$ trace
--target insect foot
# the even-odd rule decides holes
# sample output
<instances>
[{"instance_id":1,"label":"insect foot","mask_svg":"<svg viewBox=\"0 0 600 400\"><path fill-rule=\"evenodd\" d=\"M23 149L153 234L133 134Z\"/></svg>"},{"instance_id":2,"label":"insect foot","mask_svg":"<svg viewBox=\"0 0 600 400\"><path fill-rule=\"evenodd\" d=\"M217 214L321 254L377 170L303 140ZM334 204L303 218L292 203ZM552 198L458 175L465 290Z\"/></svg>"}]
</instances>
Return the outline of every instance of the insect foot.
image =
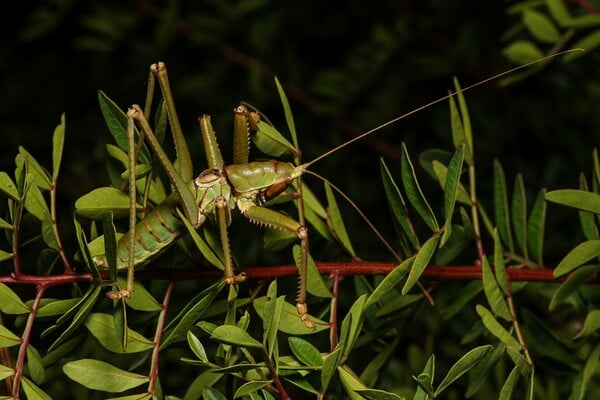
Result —
<instances>
[{"instance_id":1,"label":"insect foot","mask_svg":"<svg viewBox=\"0 0 600 400\"><path fill-rule=\"evenodd\" d=\"M300 318L303 322L306 327L312 330L316 330L316 326L309 318L307 304L305 303L297 303L296 305L297 311L300 316Z\"/></svg>"},{"instance_id":2,"label":"insect foot","mask_svg":"<svg viewBox=\"0 0 600 400\"><path fill-rule=\"evenodd\" d=\"M247 278L245 273L240 273L240 274L228 277L225 277L225 282L230 285L240 284L241 283L245 281L246 281Z\"/></svg>"},{"instance_id":3,"label":"insect foot","mask_svg":"<svg viewBox=\"0 0 600 400\"><path fill-rule=\"evenodd\" d=\"M128 290L120 290L118 291L110 291L106 293L106 295L109 299L113 300L117 300L126 299L130 298L132 293Z\"/></svg>"}]
</instances>

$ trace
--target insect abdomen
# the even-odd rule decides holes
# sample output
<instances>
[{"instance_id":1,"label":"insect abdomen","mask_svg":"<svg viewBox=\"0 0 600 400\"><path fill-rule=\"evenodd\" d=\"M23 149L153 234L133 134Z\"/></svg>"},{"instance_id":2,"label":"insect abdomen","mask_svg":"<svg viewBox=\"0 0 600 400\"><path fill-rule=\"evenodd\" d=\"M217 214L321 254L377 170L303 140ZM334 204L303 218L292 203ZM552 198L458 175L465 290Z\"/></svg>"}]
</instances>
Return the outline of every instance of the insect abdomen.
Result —
<instances>
[{"instance_id":1,"label":"insect abdomen","mask_svg":"<svg viewBox=\"0 0 600 400\"><path fill-rule=\"evenodd\" d=\"M168 247L182 234L184 227L183 222L174 214L175 210L172 205L168 205L164 203L155 208L135 226L133 231L135 235L134 256L134 265L138 266L147 262L153 257ZM131 231L121 237L117 244L117 268L127 268L129 261L130 253L129 248Z\"/></svg>"}]
</instances>

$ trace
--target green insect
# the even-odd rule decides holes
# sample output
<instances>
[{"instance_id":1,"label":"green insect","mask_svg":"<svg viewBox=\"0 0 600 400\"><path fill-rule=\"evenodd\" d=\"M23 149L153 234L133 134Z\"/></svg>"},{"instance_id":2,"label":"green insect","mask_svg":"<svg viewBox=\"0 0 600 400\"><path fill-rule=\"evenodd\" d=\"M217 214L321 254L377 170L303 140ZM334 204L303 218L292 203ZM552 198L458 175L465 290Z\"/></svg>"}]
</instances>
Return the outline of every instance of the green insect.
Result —
<instances>
[{"instance_id":1,"label":"green insect","mask_svg":"<svg viewBox=\"0 0 600 400\"><path fill-rule=\"evenodd\" d=\"M300 318L308 328L316 327L310 320L306 303L307 297L307 268L309 253L308 233L304 221L301 177L310 165L340 149L414 113L456 95L454 92L391 120L344 143L307 163L301 164L297 155L295 164L274 160L249 162L249 136L258 129L260 118L244 106L237 107L234 112L233 164L225 165L208 115L199 116L199 123L209 167L194 178L190 154L177 117L164 63L157 63L150 67L146 113L136 104L127 111L127 128L128 148L137 150L128 152L128 166L130 230L118 240L116 251L116 269L128 269L127 288L108 294L113 298L129 297L133 289L133 268L144 264L170 246L187 230L183 217L190 223L193 229L198 229L210 218L217 221L223 258L225 281L229 284L236 284L246 280L243 274L235 275L229 244L228 227L231 222L231 212L236 208L248 219L262 225L281 229L295 235L301 244L301 254L299 266L299 285L296 307ZM136 166L140 145L135 143L135 124L139 128L141 139L147 141L169 179L174 191L139 222L136 221ZM155 80L158 80L163 96L177 155L176 163L171 163L160 144L147 119ZM296 180L299 214L298 221L281 212L264 206L265 202L282 194ZM535 63L549 59L553 55L492 77L463 89L465 91ZM93 261L100 267L111 267L105 256L96 256ZM396 253L369 222L371 228L391 252Z\"/></svg>"},{"instance_id":2,"label":"green insect","mask_svg":"<svg viewBox=\"0 0 600 400\"><path fill-rule=\"evenodd\" d=\"M209 167L194 178L190 154L179 123L169 85L165 63L157 63L150 67L149 91L157 79L162 92L178 158L173 164L166 155L141 108L134 104L127 112L127 135L130 149L136 148L135 137L135 124L149 145L169 179L174 191L162 203L155 207L140 221L136 221L135 200L137 196L135 184L129 184L130 212L130 230L118 240L116 251L116 269L128 269L128 281L126 289L108 293L111 298L129 297L133 287L133 269L148 262L175 242L187 230L179 213L179 209L194 229L198 229L210 218L217 221L223 257L225 280L228 284L235 284L245 281L245 275L234 273L227 229L231 222L231 212L236 208L250 220L264 226L281 229L295 235L301 243L300 281L296 307L301 318L307 327L314 327L308 316L306 301L306 274L308 254L308 234L302 217L300 222L280 212L262 205L267 201L279 195L304 173L305 166L274 160L249 162L249 136L255 132L260 119L257 113L251 112L242 104L234 110L233 164L225 165L219 149L209 115L201 115L198 119ZM136 151L128 151L128 182L136 182ZM105 255L93 257L97 266L107 269L108 265Z\"/></svg>"}]
</instances>

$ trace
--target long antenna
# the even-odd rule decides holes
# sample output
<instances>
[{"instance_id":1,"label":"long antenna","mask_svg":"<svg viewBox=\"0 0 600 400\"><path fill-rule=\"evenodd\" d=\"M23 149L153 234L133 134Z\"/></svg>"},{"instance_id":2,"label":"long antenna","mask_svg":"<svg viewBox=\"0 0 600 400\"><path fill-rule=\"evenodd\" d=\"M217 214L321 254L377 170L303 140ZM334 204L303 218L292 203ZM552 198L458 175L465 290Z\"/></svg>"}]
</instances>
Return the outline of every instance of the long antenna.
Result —
<instances>
[{"instance_id":1,"label":"long antenna","mask_svg":"<svg viewBox=\"0 0 600 400\"><path fill-rule=\"evenodd\" d=\"M371 134L396 122L431 106L455 96L457 92L451 92L447 95L442 97L428 103L390 120L349 140L341 145L337 146L312 160L302 165L304 169L333 153ZM532 65L546 61L562 55L576 51L585 51L585 49L578 48L567 50L547 56L511 69L480 81L461 90L462 93L499 78L513 73L517 71L528 67Z\"/></svg>"}]
</instances>

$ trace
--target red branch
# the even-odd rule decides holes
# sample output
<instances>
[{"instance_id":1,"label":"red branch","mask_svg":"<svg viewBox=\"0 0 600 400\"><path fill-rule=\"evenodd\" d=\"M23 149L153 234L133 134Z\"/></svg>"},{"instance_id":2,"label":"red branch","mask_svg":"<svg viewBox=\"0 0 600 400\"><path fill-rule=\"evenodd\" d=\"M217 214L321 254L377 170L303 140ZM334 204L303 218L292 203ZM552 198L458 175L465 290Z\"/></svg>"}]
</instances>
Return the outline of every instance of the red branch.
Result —
<instances>
[{"instance_id":1,"label":"red branch","mask_svg":"<svg viewBox=\"0 0 600 400\"><path fill-rule=\"evenodd\" d=\"M387 275L399 264L386 262L366 262L317 262L318 269L321 274L327 276L334 274L341 276L370 275ZM136 278L142 280L160 279L177 281L186 280L191 280L210 277L217 278L222 277L222 272L212 267L200 267L192 269L170 269L150 267L136 272ZM82 273L45 276L28 275L22 274L18 276L0 276L0 282L10 284L19 284L42 285L47 287L56 286L78 282L93 282L92 274ZM476 280L482 277L481 266L428 266L422 276L429 279L441 281L448 280ZM552 269L546 268L531 269L519 268L505 268L510 281L546 282L562 282L567 277L554 278ZM244 272L249 279L273 279L293 276L297 275L298 271L295 265L281 265L279 266L261 266L241 268L238 272ZM600 283L600 277L592 278L588 283Z\"/></svg>"},{"instance_id":2,"label":"red branch","mask_svg":"<svg viewBox=\"0 0 600 400\"><path fill-rule=\"evenodd\" d=\"M319 271L322 275L329 275L335 272L341 276L368 275L384 275L389 273L399 264L386 262L367 262L338 263L324 262L318 262L317 264ZM481 267L477 266L428 266L425 270L422 276L434 280L472 280L481 279L482 276ZM528 269L506 268L506 272L511 281L546 282L561 282L567 277L562 277L558 279L554 278L552 269L543 268L535 269ZM250 267L240 270L247 274L248 278L254 278L271 279L286 276L291 276L297 274L297 269L295 265L283 265L285 266L265 267ZM598 280L594 280L593 283L598 283Z\"/></svg>"}]
</instances>

